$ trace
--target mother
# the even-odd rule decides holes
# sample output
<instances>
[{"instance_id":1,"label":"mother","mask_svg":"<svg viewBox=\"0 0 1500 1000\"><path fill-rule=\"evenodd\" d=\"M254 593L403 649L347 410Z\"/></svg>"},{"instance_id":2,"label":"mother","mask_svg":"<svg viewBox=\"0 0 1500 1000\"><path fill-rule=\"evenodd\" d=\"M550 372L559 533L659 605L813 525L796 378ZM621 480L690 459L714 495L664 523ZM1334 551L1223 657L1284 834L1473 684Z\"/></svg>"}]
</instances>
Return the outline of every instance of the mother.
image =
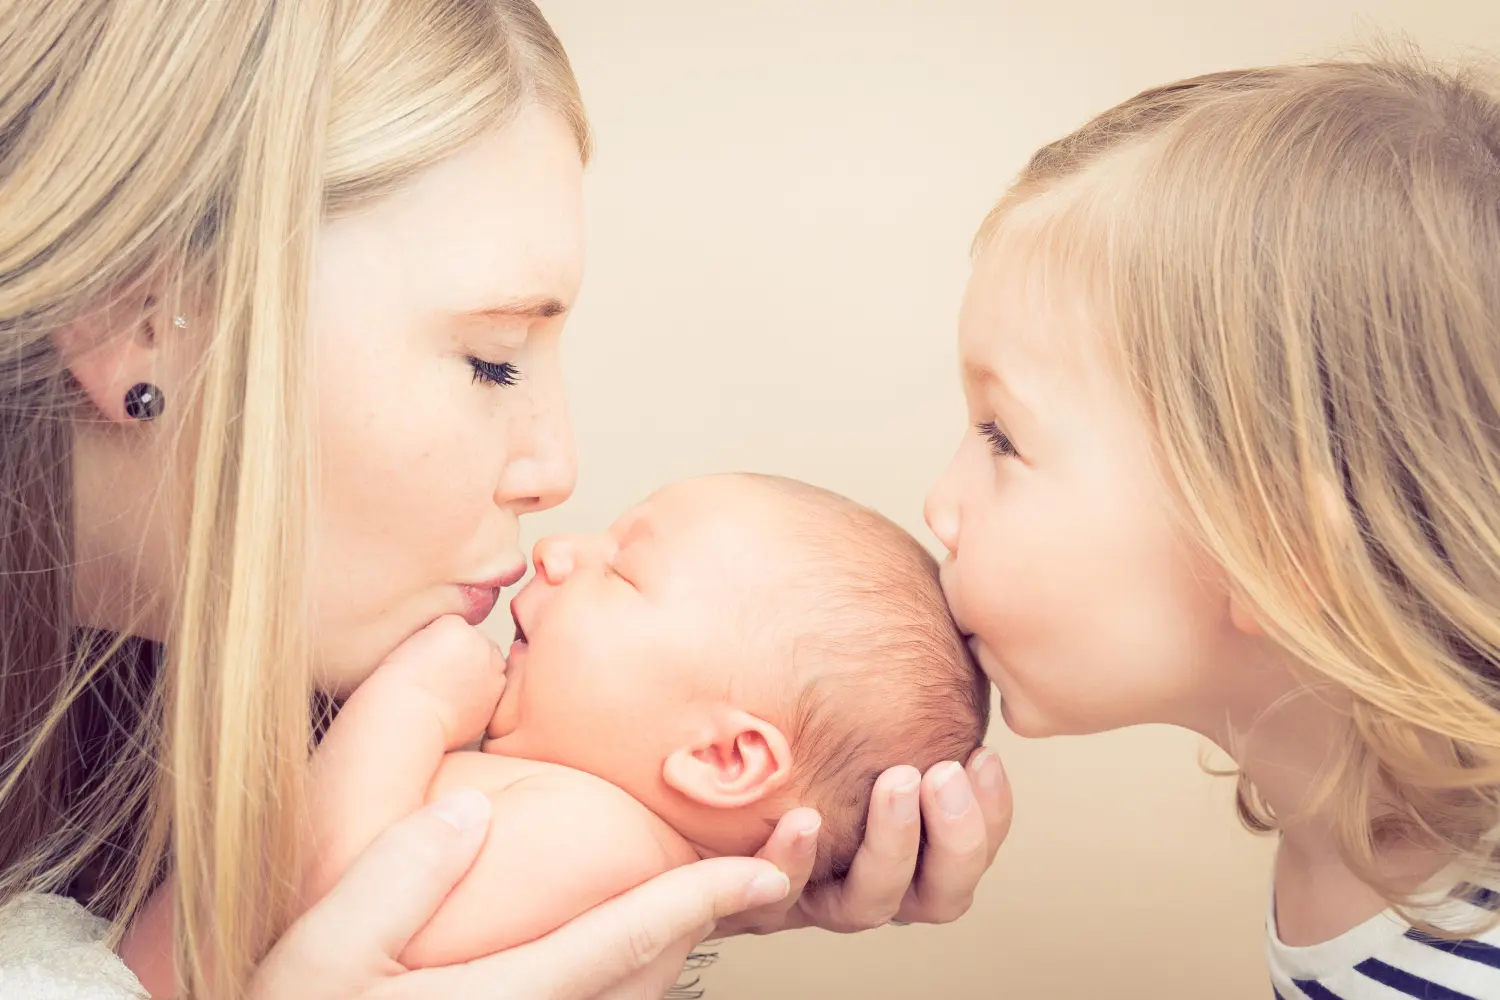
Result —
<instances>
[{"instance_id":1,"label":"mother","mask_svg":"<svg viewBox=\"0 0 1500 1000\"><path fill-rule=\"evenodd\" d=\"M996 764L918 786L910 767L885 774L874 799L867 844L847 884L821 894L792 892L766 861L718 860L670 873L537 943L458 970L406 974L391 960L475 854L487 817L466 799L431 808L392 829L329 897L289 929L315 696L346 695L406 638L447 613L478 622L523 570L517 519L568 497L575 471L558 367L557 342L581 277L580 182L588 131L567 58L543 19L526 0L238 0L234 3L4 0L0 11L0 171L0 725L0 897L63 892L122 924L166 868L176 872L180 967L191 995L447 997L461 974L478 996L567 996L662 988L646 965L670 943L714 928L737 931L817 924L847 931L891 919L948 920L963 911L1004 830L1004 792ZM810 866L809 814L789 813L763 853L799 886ZM913 881L920 802L929 839L922 875ZM50 911L29 896L6 919Z\"/></svg>"}]
</instances>

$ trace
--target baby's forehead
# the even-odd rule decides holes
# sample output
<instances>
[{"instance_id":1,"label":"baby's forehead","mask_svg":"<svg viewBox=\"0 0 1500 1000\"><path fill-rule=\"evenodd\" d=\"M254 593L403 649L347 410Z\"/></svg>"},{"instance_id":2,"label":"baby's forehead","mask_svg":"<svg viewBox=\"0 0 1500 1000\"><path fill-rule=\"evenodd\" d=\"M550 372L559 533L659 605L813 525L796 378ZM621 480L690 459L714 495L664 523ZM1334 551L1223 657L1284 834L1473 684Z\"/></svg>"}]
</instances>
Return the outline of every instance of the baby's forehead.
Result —
<instances>
[{"instance_id":1,"label":"baby's forehead","mask_svg":"<svg viewBox=\"0 0 1500 1000\"><path fill-rule=\"evenodd\" d=\"M617 542L623 545L645 537L676 557L674 561L685 568L690 564L711 565L732 580L740 569L757 581L763 580L771 567L808 549L807 513L795 500L748 477L721 474L670 484L621 517L612 528Z\"/></svg>"},{"instance_id":2,"label":"baby's forehead","mask_svg":"<svg viewBox=\"0 0 1500 1000\"><path fill-rule=\"evenodd\" d=\"M617 521L616 530L631 530L640 518L649 521L653 532L691 531L721 526L772 529L779 516L791 510L791 502L747 476L715 475L685 480L665 486Z\"/></svg>"}]
</instances>

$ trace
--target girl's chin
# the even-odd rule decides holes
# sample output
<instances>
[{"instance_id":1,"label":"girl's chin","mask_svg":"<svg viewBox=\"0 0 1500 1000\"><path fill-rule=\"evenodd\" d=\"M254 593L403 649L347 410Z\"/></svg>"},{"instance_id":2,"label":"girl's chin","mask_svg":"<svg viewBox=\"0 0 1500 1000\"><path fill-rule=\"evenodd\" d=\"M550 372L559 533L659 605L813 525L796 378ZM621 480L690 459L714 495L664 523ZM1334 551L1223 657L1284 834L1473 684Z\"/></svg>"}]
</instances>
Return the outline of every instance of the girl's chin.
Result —
<instances>
[{"instance_id":1,"label":"girl's chin","mask_svg":"<svg viewBox=\"0 0 1500 1000\"><path fill-rule=\"evenodd\" d=\"M1016 735L1029 739L1037 739L1062 736L1089 736L1123 728L1133 723L1125 721L1115 724L1090 724L1086 721L1060 713L1049 712L1034 702L1021 696L1007 696L1002 693L998 698L1000 715L1007 728Z\"/></svg>"},{"instance_id":2,"label":"girl's chin","mask_svg":"<svg viewBox=\"0 0 1500 1000\"><path fill-rule=\"evenodd\" d=\"M1056 734L1051 728L1042 724L1043 720L1038 717L1035 712L1025 710L1016 705L1016 700L1002 696L998 697L1000 715L1007 728L1017 735L1027 738L1040 738Z\"/></svg>"},{"instance_id":3,"label":"girl's chin","mask_svg":"<svg viewBox=\"0 0 1500 1000\"><path fill-rule=\"evenodd\" d=\"M1063 735L1077 735L1063 720L1044 710L1033 701L1023 695L996 690L1000 716L1010 731L1023 738L1034 739Z\"/></svg>"}]
</instances>

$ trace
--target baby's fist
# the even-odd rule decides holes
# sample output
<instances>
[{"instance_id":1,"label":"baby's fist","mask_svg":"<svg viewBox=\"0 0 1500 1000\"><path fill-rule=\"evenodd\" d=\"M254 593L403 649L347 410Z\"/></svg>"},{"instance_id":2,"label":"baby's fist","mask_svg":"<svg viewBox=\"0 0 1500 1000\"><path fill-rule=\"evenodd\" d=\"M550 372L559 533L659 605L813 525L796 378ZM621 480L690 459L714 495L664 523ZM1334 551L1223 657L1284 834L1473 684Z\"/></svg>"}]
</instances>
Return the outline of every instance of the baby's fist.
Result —
<instances>
[{"instance_id":1,"label":"baby's fist","mask_svg":"<svg viewBox=\"0 0 1500 1000\"><path fill-rule=\"evenodd\" d=\"M400 688L402 696L428 698L442 721L448 749L457 749L482 736L505 688L506 659L497 644L457 615L442 617L410 638L393 652L366 685L387 684Z\"/></svg>"}]
</instances>

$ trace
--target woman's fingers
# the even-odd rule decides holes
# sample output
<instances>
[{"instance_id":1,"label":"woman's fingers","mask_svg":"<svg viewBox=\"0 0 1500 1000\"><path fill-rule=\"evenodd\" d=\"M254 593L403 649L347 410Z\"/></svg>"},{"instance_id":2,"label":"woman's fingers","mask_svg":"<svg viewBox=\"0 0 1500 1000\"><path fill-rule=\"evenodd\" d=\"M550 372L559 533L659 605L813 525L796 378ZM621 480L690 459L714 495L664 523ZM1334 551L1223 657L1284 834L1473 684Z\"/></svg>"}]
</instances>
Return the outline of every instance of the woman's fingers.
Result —
<instances>
[{"instance_id":1,"label":"woman's fingers","mask_svg":"<svg viewBox=\"0 0 1500 1000\"><path fill-rule=\"evenodd\" d=\"M921 871L895 917L902 922L945 923L956 919L968 910L980 879L988 867L991 857L985 813L977 799L970 772L954 761L933 766L924 777L922 792L923 821L927 836Z\"/></svg>"},{"instance_id":2,"label":"woman's fingers","mask_svg":"<svg viewBox=\"0 0 1500 1000\"><path fill-rule=\"evenodd\" d=\"M460 996L477 1000L589 1000L627 981L685 940L701 941L723 917L751 908L771 905L785 898L790 887L788 877L766 861L746 858L716 858L672 870L592 910L537 941L461 966L425 970L403 977L401 996L424 1000Z\"/></svg>"},{"instance_id":3,"label":"woman's fingers","mask_svg":"<svg viewBox=\"0 0 1500 1000\"><path fill-rule=\"evenodd\" d=\"M692 937L673 943L649 966L620 983L606 989L591 1000L661 1000L678 984L688 985L694 981L695 973L688 968L691 954L699 943L696 931Z\"/></svg>"},{"instance_id":4,"label":"woman's fingers","mask_svg":"<svg viewBox=\"0 0 1500 1000\"><path fill-rule=\"evenodd\" d=\"M988 747L981 747L971 757L967 770L986 823L988 848L987 868L993 860L1000 847L1008 837L1013 817L1013 795L1002 763L997 753Z\"/></svg>"},{"instance_id":5,"label":"woman's fingers","mask_svg":"<svg viewBox=\"0 0 1500 1000\"><path fill-rule=\"evenodd\" d=\"M756 856L773 864L789 877L790 890L786 898L774 904L734 915L720 923L714 934L720 936L742 933L765 933L805 925L806 921L794 921L790 912L798 903L805 886L815 867L821 819L815 810L804 807L794 809L783 815L772 835Z\"/></svg>"},{"instance_id":6,"label":"woman's fingers","mask_svg":"<svg viewBox=\"0 0 1500 1000\"><path fill-rule=\"evenodd\" d=\"M917 863L921 840L920 805L921 774L913 767L903 765L886 770L874 785L864 841L858 850L848 874L842 882L805 894L800 905L812 924L840 932L856 931L882 925L896 915L910 886Z\"/></svg>"},{"instance_id":7,"label":"woman's fingers","mask_svg":"<svg viewBox=\"0 0 1500 1000\"><path fill-rule=\"evenodd\" d=\"M400 969L395 960L410 939L428 920L472 864L484 840L490 815L490 799L474 789L456 791L387 829L359 857L326 896L289 929L258 971L251 995L259 1000L282 1000L293 996L307 1000L343 1000L364 995L368 986Z\"/></svg>"},{"instance_id":8,"label":"woman's fingers","mask_svg":"<svg viewBox=\"0 0 1500 1000\"><path fill-rule=\"evenodd\" d=\"M326 924L344 940L366 946L372 955L395 960L414 934L427 922L473 862L484 839L491 811L490 799L478 790L461 788L386 830L355 862L319 905L313 908L303 919L318 931Z\"/></svg>"}]
</instances>

